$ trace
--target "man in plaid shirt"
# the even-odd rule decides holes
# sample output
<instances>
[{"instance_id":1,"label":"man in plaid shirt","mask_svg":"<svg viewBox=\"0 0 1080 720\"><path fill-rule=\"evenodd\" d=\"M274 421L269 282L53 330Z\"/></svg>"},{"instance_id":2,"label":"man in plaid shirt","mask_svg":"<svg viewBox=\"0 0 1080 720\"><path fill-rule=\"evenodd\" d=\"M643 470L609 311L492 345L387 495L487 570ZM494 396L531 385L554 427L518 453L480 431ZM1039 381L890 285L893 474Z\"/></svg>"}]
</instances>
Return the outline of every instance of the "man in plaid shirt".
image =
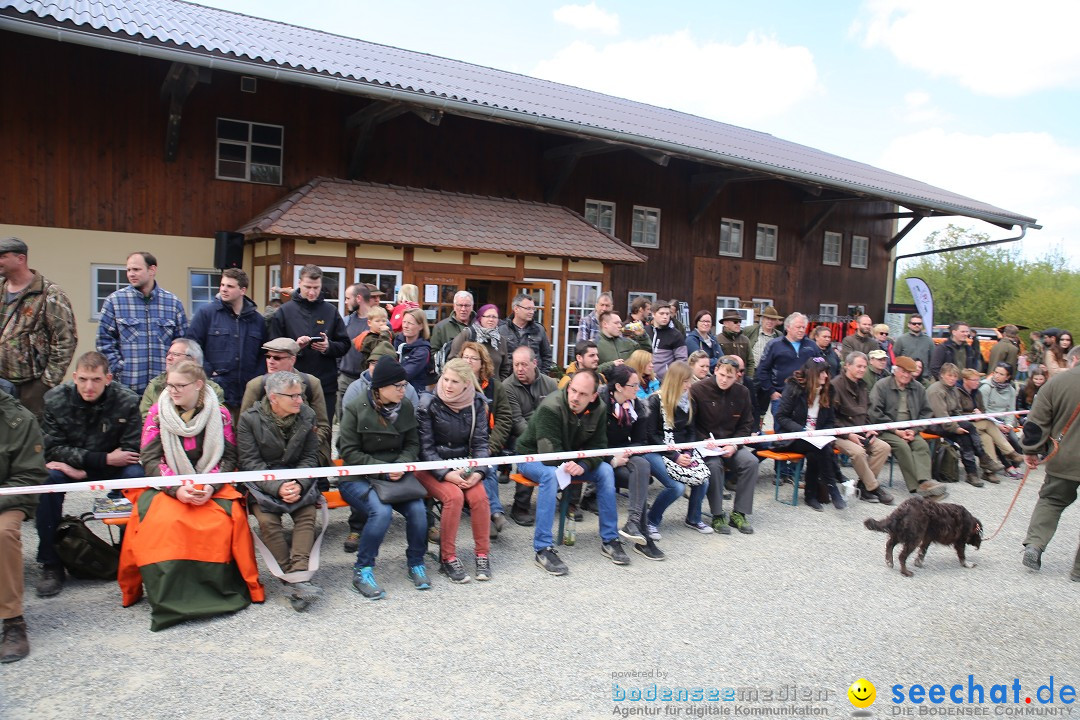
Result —
<instances>
[{"instance_id":1,"label":"man in plaid shirt","mask_svg":"<svg viewBox=\"0 0 1080 720\"><path fill-rule=\"evenodd\" d=\"M156 285L157 260L150 252L134 252L127 258L126 271L130 285L111 294L102 307L96 349L107 358L112 373L119 382L141 395L151 380L165 370L165 356L174 339L184 338L188 328L188 321L182 304L176 296Z\"/></svg>"}]
</instances>

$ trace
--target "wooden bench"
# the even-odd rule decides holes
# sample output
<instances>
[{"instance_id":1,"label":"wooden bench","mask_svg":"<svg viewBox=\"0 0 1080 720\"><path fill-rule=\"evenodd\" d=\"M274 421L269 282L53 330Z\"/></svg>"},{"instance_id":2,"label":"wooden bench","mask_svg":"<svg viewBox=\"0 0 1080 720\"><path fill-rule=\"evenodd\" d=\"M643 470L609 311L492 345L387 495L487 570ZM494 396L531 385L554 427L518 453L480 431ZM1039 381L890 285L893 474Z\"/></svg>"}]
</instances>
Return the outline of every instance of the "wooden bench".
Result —
<instances>
[{"instance_id":1,"label":"wooden bench","mask_svg":"<svg viewBox=\"0 0 1080 720\"><path fill-rule=\"evenodd\" d=\"M794 506L798 505L798 493L804 465L805 456L800 453L776 451L770 449L756 450L757 457L774 461L774 498L779 501ZM785 463L790 463L792 467L792 473L793 495L790 503L780 498L781 476L781 469Z\"/></svg>"},{"instance_id":2,"label":"wooden bench","mask_svg":"<svg viewBox=\"0 0 1080 720\"><path fill-rule=\"evenodd\" d=\"M560 500L558 508L559 525L556 540L556 545L562 545L563 541L566 521L569 511L570 505L568 493L560 491ZM519 473L511 473L509 476L511 480L525 487L538 487L539 483L533 481ZM585 482L581 480L572 480L570 485L581 485Z\"/></svg>"}]
</instances>

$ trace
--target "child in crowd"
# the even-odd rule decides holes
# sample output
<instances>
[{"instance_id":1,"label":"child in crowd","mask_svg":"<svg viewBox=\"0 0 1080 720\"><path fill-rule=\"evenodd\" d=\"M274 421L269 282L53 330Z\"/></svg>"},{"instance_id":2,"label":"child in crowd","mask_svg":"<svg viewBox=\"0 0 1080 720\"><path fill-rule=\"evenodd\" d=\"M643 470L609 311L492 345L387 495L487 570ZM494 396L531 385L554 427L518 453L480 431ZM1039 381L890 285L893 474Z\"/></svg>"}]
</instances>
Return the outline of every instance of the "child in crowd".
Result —
<instances>
[{"instance_id":1,"label":"child in crowd","mask_svg":"<svg viewBox=\"0 0 1080 720\"><path fill-rule=\"evenodd\" d=\"M378 342L384 341L392 344L393 338L389 329L389 317L387 312L383 307L373 306L367 311L368 329L357 336L353 342L354 346L361 355L359 367L366 367L372 350Z\"/></svg>"}]
</instances>

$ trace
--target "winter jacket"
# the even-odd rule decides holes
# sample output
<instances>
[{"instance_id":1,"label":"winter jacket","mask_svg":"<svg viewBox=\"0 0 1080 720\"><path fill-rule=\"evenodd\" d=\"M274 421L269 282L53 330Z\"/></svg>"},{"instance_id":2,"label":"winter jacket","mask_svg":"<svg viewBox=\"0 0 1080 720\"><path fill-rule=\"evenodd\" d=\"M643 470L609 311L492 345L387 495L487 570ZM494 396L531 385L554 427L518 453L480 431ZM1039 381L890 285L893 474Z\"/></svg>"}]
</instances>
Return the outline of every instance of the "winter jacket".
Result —
<instances>
[{"instance_id":1,"label":"winter jacket","mask_svg":"<svg viewBox=\"0 0 1080 720\"><path fill-rule=\"evenodd\" d=\"M646 403L648 415L647 421L648 433L647 444L654 445L666 445L665 434L665 421L660 394L651 395ZM698 440L698 432L692 421L689 413L676 406L674 418L667 418L671 424L670 430L675 444L694 442ZM680 453L679 451L661 452L660 454L674 461Z\"/></svg>"},{"instance_id":2,"label":"winter jacket","mask_svg":"<svg viewBox=\"0 0 1080 720\"><path fill-rule=\"evenodd\" d=\"M161 435L158 411L159 406L155 404L150 410L143 428L141 439L140 461L147 477L177 475L176 469L169 466L165 457ZM237 467L236 437L228 410L219 406L218 411L221 415L225 442L222 455L217 465L210 469L209 473L226 473L235 471ZM202 458L205 432L196 436L180 438L185 452L191 465L196 468L198 461ZM168 494L175 495L176 486L164 489ZM223 485L217 484L216 489Z\"/></svg>"},{"instance_id":3,"label":"winter jacket","mask_svg":"<svg viewBox=\"0 0 1080 720\"><path fill-rule=\"evenodd\" d=\"M467 330L472 323L476 320L476 313L473 312L466 323L460 322L453 313L435 325L430 334L430 344L434 352L441 350L446 343L451 343L456 339L458 335Z\"/></svg>"},{"instance_id":4,"label":"winter jacket","mask_svg":"<svg viewBox=\"0 0 1080 720\"><path fill-rule=\"evenodd\" d=\"M369 392L346 407L342 413L338 444L340 456L345 465L354 465L413 462L417 460L420 448L417 419L414 407L408 399L403 399L398 409L396 419L392 422L380 415L373 403L372 396ZM363 475L353 478L341 478L344 481L364 479Z\"/></svg>"},{"instance_id":5,"label":"winter jacket","mask_svg":"<svg viewBox=\"0 0 1080 720\"><path fill-rule=\"evenodd\" d=\"M1048 452L1052 447L1051 438L1057 439L1062 433L1066 424L1080 403L1080 364L1059 374L1047 382L1036 395L1030 413L1026 416L1023 428L1022 446L1026 454ZM1068 434L1061 437L1057 452L1045 464L1046 474L1074 481L1080 481L1080 416L1070 428Z\"/></svg>"},{"instance_id":6,"label":"winter jacket","mask_svg":"<svg viewBox=\"0 0 1080 720\"><path fill-rule=\"evenodd\" d=\"M366 396L370 389L371 381L371 370L365 370L357 379L350 384L343 397L343 408L352 403L357 397ZM405 396L412 404L414 408L418 406L421 396L411 384L405 386Z\"/></svg>"},{"instance_id":7,"label":"winter jacket","mask_svg":"<svg viewBox=\"0 0 1080 720\"><path fill-rule=\"evenodd\" d=\"M900 392L906 392L908 412L911 420L926 419L933 417L931 410L926 397L926 390L916 381L911 381L903 391L899 388L895 376L890 376L876 383L870 392L869 399L870 403L868 412L870 423L875 424L894 422L898 421Z\"/></svg>"},{"instance_id":8,"label":"winter jacket","mask_svg":"<svg viewBox=\"0 0 1080 720\"><path fill-rule=\"evenodd\" d=\"M429 341L420 336L410 343L406 341L403 335L397 335L394 339L394 346L398 354L399 362L405 370L408 381L418 393L423 393L429 384L433 383L435 379L429 376L429 361L433 352L437 352Z\"/></svg>"},{"instance_id":9,"label":"winter jacket","mask_svg":"<svg viewBox=\"0 0 1080 720\"><path fill-rule=\"evenodd\" d=\"M261 348L266 339L265 323L254 302L244 296L241 312L237 315L230 306L218 299L199 308L193 317L186 337L197 341L203 349L204 357L203 365L208 378L218 383L224 391L226 403L236 407L241 401L246 383L265 370Z\"/></svg>"},{"instance_id":10,"label":"winter jacket","mask_svg":"<svg viewBox=\"0 0 1080 720\"><path fill-rule=\"evenodd\" d=\"M315 426L316 419L314 411L306 405L302 405L286 435L278 425L268 402L264 399L240 415L236 430L238 461L238 469L244 471L261 471L283 468L287 469L319 467L319 439ZM245 484L254 486L273 497L279 497L281 485L290 481L277 479ZM302 498L314 482L315 478L296 478L295 482L300 484Z\"/></svg>"},{"instance_id":11,"label":"winter jacket","mask_svg":"<svg viewBox=\"0 0 1080 720\"><path fill-rule=\"evenodd\" d=\"M33 270L33 279L11 304L2 301L7 291L7 279L0 279L0 377L16 384L40 378L45 386L52 388L64 381L77 344L77 332L72 308L69 300L61 287Z\"/></svg>"},{"instance_id":12,"label":"winter jacket","mask_svg":"<svg viewBox=\"0 0 1080 720\"><path fill-rule=\"evenodd\" d=\"M326 353L320 353L309 345L301 350L296 360L295 371L310 374L318 378L321 384L328 414L333 417L337 388L337 358L344 356L350 347L349 338L344 323L335 306L321 299L310 302L297 293L291 301L284 303L271 318L267 340L283 337L295 339L304 336L309 336L314 340L319 339L320 333L325 333L329 342Z\"/></svg>"},{"instance_id":13,"label":"winter jacket","mask_svg":"<svg viewBox=\"0 0 1080 720\"><path fill-rule=\"evenodd\" d=\"M754 415L749 391L744 385L736 383L726 390L721 390L714 377L707 377L692 384L690 391L691 400L694 404L694 423L699 439L721 439L750 436L754 430Z\"/></svg>"},{"instance_id":14,"label":"winter jacket","mask_svg":"<svg viewBox=\"0 0 1080 720\"><path fill-rule=\"evenodd\" d=\"M762 392L769 393L778 392L782 394L786 380L810 358L821 356L822 352L809 337L804 337L797 352L790 340L785 336L770 342L757 365L755 379Z\"/></svg>"},{"instance_id":15,"label":"winter jacket","mask_svg":"<svg viewBox=\"0 0 1080 720\"><path fill-rule=\"evenodd\" d=\"M44 399L45 410L42 431L44 438L46 462L59 461L83 470L94 476L108 469L106 458L108 453L119 448L126 451L139 452L142 418L139 412L139 396L119 383L110 383L96 402L88 403L82 399L72 381L68 381L46 392Z\"/></svg>"},{"instance_id":16,"label":"winter jacket","mask_svg":"<svg viewBox=\"0 0 1080 720\"><path fill-rule=\"evenodd\" d=\"M882 349L878 341L872 336L862 336L857 332L843 338L841 344L842 352L845 356L854 351L858 351L868 355L871 351Z\"/></svg>"},{"instance_id":17,"label":"winter jacket","mask_svg":"<svg viewBox=\"0 0 1080 720\"><path fill-rule=\"evenodd\" d=\"M1000 390L994 387L991 380L988 378L983 380L977 391L980 399L981 405L986 413L1010 412L1016 410L1017 391L1014 385L1010 382L1004 390ZM1017 416L1002 416L995 419L997 423L1015 427L1019 424Z\"/></svg>"},{"instance_id":18,"label":"winter jacket","mask_svg":"<svg viewBox=\"0 0 1080 720\"><path fill-rule=\"evenodd\" d=\"M596 339L597 347L600 363L598 370L603 374L607 374L614 365L616 360L626 360L638 348L637 343L621 336L612 339L601 332Z\"/></svg>"},{"instance_id":19,"label":"winter jacket","mask_svg":"<svg viewBox=\"0 0 1080 720\"><path fill-rule=\"evenodd\" d=\"M933 341L925 332L915 333L908 332L901 335L896 341L893 348L895 356L904 356L923 361L923 376L929 376L930 363L934 347Z\"/></svg>"},{"instance_id":20,"label":"winter jacket","mask_svg":"<svg viewBox=\"0 0 1080 720\"><path fill-rule=\"evenodd\" d=\"M44 442L41 431L34 416L7 393L0 393L0 427L4 428L0 442L0 487L23 487L44 484L48 478L44 456ZM22 494L18 495L0 495L0 513L12 510L21 510L27 519L33 517L38 501L38 494Z\"/></svg>"},{"instance_id":21,"label":"winter jacket","mask_svg":"<svg viewBox=\"0 0 1080 720\"><path fill-rule=\"evenodd\" d=\"M482 383L483 397L487 402L489 411L488 438L490 455L496 455L501 453L510 437L513 423L513 416L508 395L503 383L493 379L488 379Z\"/></svg>"},{"instance_id":22,"label":"winter jacket","mask_svg":"<svg viewBox=\"0 0 1080 720\"><path fill-rule=\"evenodd\" d=\"M144 420L149 412L150 408L156 403L165 389L168 372L163 372L152 380L147 386L141 398L139 406L140 414ZM212 380L208 380L207 385L216 395L219 404L225 404L225 398L223 388Z\"/></svg>"},{"instance_id":23,"label":"winter jacket","mask_svg":"<svg viewBox=\"0 0 1080 720\"><path fill-rule=\"evenodd\" d=\"M321 383L315 376L304 373L299 373L303 382L305 396L304 403L314 411L316 418L315 425L320 441L320 456L319 467L325 467L331 465L331 427ZM265 384L266 376L262 375L249 381L246 387L240 408L241 416L265 397Z\"/></svg>"},{"instance_id":24,"label":"winter jacket","mask_svg":"<svg viewBox=\"0 0 1080 720\"><path fill-rule=\"evenodd\" d=\"M832 394L831 401L834 418L834 426L841 427L861 426L870 424L868 413L869 407L869 389L863 381L849 379L846 375L842 374L831 380Z\"/></svg>"},{"instance_id":25,"label":"winter jacket","mask_svg":"<svg viewBox=\"0 0 1080 720\"><path fill-rule=\"evenodd\" d=\"M533 413L546 397L557 391L557 382L544 374L538 374L534 382L528 385L523 384L514 376L509 377L503 384L510 404L512 422L511 437L520 437L524 432Z\"/></svg>"},{"instance_id":26,"label":"winter jacket","mask_svg":"<svg viewBox=\"0 0 1080 720\"><path fill-rule=\"evenodd\" d=\"M532 348L536 356L540 374L546 374L553 365L552 357L553 353L550 342L543 327L534 321L529 321L524 328L520 328L508 317L500 323L500 332L507 338L507 356L512 357L514 350L524 345ZM504 379L512 373L512 358L509 371L504 367Z\"/></svg>"},{"instance_id":27,"label":"winter jacket","mask_svg":"<svg viewBox=\"0 0 1080 720\"><path fill-rule=\"evenodd\" d=\"M601 391L606 393L608 414L607 429L607 440L609 448L619 448L639 446L649 444L650 422L650 412L647 403L635 397L632 401L637 420L629 425L619 423L614 414L614 401L611 396L605 389Z\"/></svg>"},{"instance_id":28,"label":"winter jacket","mask_svg":"<svg viewBox=\"0 0 1080 720\"><path fill-rule=\"evenodd\" d=\"M149 296L129 285L114 292L106 299L102 308L96 345L98 350L106 357L115 380L141 395L150 379L165 370L165 357L173 341L184 337L188 328L188 320L182 304L176 296L155 284Z\"/></svg>"},{"instance_id":29,"label":"winter jacket","mask_svg":"<svg viewBox=\"0 0 1080 720\"><path fill-rule=\"evenodd\" d=\"M653 326L646 327L646 332L651 341L652 351L652 358L656 379L662 382L668 367L672 363L680 360L685 361L688 356L685 336L676 327L672 322L660 329Z\"/></svg>"},{"instance_id":30,"label":"winter jacket","mask_svg":"<svg viewBox=\"0 0 1080 720\"><path fill-rule=\"evenodd\" d=\"M570 409L565 388L548 396L534 412L524 433L518 438L516 451L520 455L607 448L607 407L599 396L579 415L574 414ZM604 459L600 457L588 457L575 461L587 471L595 470ZM556 467L566 461L548 459L544 464Z\"/></svg>"},{"instance_id":31,"label":"winter jacket","mask_svg":"<svg viewBox=\"0 0 1080 720\"><path fill-rule=\"evenodd\" d=\"M1006 363L1010 365L1011 369L1011 373L1014 377L1018 369L1018 361L1020 352L1019 343L1002 337L991 349L989 353L989 359L987 367L988 372L992 372L995 367L1000 363Z\"/></svg>"},{"instance_id":32,"label":"winter jacket","mask_svg":"<svg viewBox=\"0 0 1080 720\"><path fill-rule=\"evenodd\" d=\"M809 412L809 406L807 394L804 387L791 378L786 383L776 415L776 428L779 433L799 432L805 430ZM835 427L835 417L833 407L820 404L815 429L827 429Z\"/></svg>"},{"instance_id":33,"label":"winter jacket","mask_svg":"<svg viewBox=\"0 0 1080 720\"><path fill-rule=\"evenodd\" d=\"M488 437L488 409L486 400L477 393L470 407L457 411L453 410L434 394L425 395L421 400L416 412L420 443L420 461L456 460L467 458L489 458ZM451 468L440 468L427 471L441 481Z\"/></svg>"},{"instance_id":34,"label":"winter jacket","mask_svg":"<svg viewBox=\"0 0 1080 720\"><path fill-rule=\"evenodd\" d=\"M930 375L936 380L940 379L940 369L947 361L955 364L962 370L969 368L979 370L981 366L981 359L977 346L966 344L959 348L950 337L944 342L935 346L930 363Z\"/></svg>"},{"instance_id":35,"label":"winter jacket","mask_svg":"<svg viewBox=\"0 0 1080 720\"><path fill-rule=\"evenodd\" d=\"M939 380L926 389L926 399L930 406L932 417L943 417L961 415L966 413L961 397L963 390L958 385L950 386L946 385ZM947 422L933 426L936 430L948 433L956 433L960 426L955 422Z\"/></svg>"},{"instance_id":36,"label":"winter jacket","mask_svg":"<svg viewBox=\"0 0 1080 720\"><path fill-rule=\"evenodd\" d=\"M752 346L746 334L741 331L733 334L722 330L716 337L719 347L714 349L713 353L710 357L710 368L715 368L716 362L722 355L737 355L743 359L747 376L752 377L756 367L751 350ZM693 352L691 345L691 336L697 332L693 331L687 339L688 351Z\"/></svg>"}]
</instances>

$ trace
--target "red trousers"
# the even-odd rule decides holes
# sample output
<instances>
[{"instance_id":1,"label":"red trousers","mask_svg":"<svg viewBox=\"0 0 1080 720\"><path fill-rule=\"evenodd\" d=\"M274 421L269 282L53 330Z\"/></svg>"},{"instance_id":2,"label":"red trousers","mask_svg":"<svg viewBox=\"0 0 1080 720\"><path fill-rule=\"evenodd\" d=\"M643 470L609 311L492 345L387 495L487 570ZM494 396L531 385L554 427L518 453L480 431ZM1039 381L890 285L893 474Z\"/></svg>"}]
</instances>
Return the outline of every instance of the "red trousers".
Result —
<instances>
[{"instance_id":1,"label":"red trousers","mask_svg":"<svg viewBox=\"0 0 1080 720\"><path fill-rule=\"evenodd\" d=\"M471 511L471 521L476 555L488 555L490 547L490 508L483 482L478 482L467 490L463 490L455 484L438 480L431 473L424 471L416 471L415 475L432 497L442 503L440 538L440 549L443 562L456 557L456 538L464 504L467 500Z\"/></svg>"}]
</instances>

